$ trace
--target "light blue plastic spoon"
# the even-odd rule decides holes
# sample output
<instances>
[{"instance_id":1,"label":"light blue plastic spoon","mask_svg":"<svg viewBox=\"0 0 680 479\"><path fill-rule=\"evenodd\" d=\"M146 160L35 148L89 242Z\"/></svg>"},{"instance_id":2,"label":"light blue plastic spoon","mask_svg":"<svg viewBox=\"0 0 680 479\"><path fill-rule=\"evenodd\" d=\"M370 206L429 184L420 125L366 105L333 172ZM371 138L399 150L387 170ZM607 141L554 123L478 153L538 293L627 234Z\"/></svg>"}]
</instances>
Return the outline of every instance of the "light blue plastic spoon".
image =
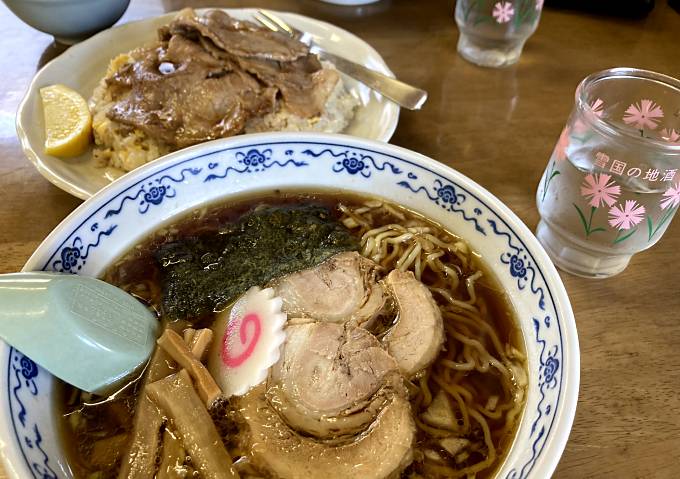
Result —
<instances>
[{"instance_id":1,"label":"light blue plastic spoon","mask_svg":"<svg viewBox=\"0 0 680 479\"><path fill-rule=\"evenodd\" d=\"M111 393L147 361L154 347L159 330L158 320L142 303L120 289L97 279L68 274L36 272L0 275L0 337L58 378L83 390L98 394Z\"/></svg>"}]
</instances>

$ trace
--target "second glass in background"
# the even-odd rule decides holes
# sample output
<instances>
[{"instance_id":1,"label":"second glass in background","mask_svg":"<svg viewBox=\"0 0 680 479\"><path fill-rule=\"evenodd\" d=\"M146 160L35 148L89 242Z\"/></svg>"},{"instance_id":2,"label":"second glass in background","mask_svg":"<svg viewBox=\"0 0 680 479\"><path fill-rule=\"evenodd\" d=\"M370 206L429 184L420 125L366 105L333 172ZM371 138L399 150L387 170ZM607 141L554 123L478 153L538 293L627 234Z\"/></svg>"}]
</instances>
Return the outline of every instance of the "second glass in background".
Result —
<instances>
[{"instance_id":1,"label":"second glass in background","mask_svg":"<svg viewBox=\"0 0 680 479\"><path fill-rule=\"evenodd\" d=\"M462 57L471 62L482 66L493 67L501 67L513 64L519 60L524 44L537 28L544 0L458 0L456 4L455 18L460 31L458 43L458 51Z\"/></svg>"}]
</instances>

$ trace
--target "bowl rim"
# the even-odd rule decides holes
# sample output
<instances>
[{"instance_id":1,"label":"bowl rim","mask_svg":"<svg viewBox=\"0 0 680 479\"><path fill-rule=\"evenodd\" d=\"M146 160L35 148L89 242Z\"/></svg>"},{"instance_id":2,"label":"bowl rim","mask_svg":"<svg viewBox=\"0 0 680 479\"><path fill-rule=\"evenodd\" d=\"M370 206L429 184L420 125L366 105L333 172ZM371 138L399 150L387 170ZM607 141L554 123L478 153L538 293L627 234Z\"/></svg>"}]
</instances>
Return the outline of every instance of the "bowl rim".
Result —
<instances>
[{"instance_id":1,"label":"bowl rim","mask_svg":"<svg viewBox=\"0 0 680 479\"><path fill-rule=\"evenodd\" d=\"M24 120L24 115L27 110L32 99L39 97L40 83L45 72L53 68L66 58L79 55L82 49L87 47L91 40L105 37L113 33L122 33L126 30L143 24L162 19L170 20L181 11L176 10L123 23L107 28L72 46L42 66L34 75L25 91L15 113L15 130L23 152L27 158L44 178L62 190L78 198L86 200L94 196L84 188L62 177L59 173L52 170L43 158L44 154L35 149L29 137L29 127ZM286 18L296 18L306 22L311 22L316 24L320 27L337 31L354 41L360 42L368 53L377 63L374 69L392 78L396 77L381 54L367 41L351 32L332 23L312 17L290 11L269 10ZM388 127L379 139L386 142L390 140L396 130L400 117L401 107L385 98L387 109L394 110L390 117ZM238 12L252 15L258 9L250 7L237 8L215 7L213 8L194 8L194 12L201 13L216 9L229 13Z\"/></svg>"},{"instance_id":2,"label":"bowl rim","mask_svg":"<svg viewBox=\"0 0 680 479\"><path fill-rule=\"evenodd\" d=\"M167 155L164 160L147 164L104 188L69 214L43 241L26 263L24 270L41 268L39 261L55 248L56 242L67 231L75 231L88 220L78 221L89 213L93 215L111 200L163 170L212 153L261 144L292 143L312 143L359 148L395 158L456 182L475 194L483 204L505 222L512 229L534 260L550 292L550 298L563 326L563 336L569 340L563 346L563 355L569 359L567 366L568 378L563 390L562 403L552 421L548 432L549 437L536 455L543 451L552 453L540 455L540 461L535 461L526 473L530 473L536 464L540 464L539 471L547 477L553 473L566 445L575 415L580 379L580 356L575 319L566 290L557 271L543 248L530 230L509 208L482 186L450 167L416 152L397 146L370 140L337 134L297 133L263 133L240 136L201 144ZM18 477L9 463L7 443L1 452L9 471ZM16 441L10 436L12 452L19 458ZM0 341L0 354L9 347ZM519 423L526 421L525 413Z\"/></svg>"}]
</instances>

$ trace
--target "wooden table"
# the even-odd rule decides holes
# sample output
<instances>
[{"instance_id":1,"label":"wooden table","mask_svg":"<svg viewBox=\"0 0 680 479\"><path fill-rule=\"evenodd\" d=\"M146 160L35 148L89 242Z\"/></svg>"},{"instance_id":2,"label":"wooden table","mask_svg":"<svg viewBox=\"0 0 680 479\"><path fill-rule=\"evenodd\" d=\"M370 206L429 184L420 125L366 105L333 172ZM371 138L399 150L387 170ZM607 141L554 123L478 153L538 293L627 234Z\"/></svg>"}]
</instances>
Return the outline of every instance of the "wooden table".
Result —
<instances>
[{"instance_id":1,"label":"wooden table","mask_svg":"<svg viewBox=\"0 0 680 479\"><path fill-rule=\"evenodd\" d=\"M293 11L332 22L364 38L379 51L399 78L428 90L430 98L421 112L403 112L392 142L442 161L482 184L514 210L531 229L538 221L534 195L537 183L572 106L575 86L589 73L613 66L637 66L680 77L680 16L662 0L646 20L620 20L547 9L517 66L502 70L482 69L465 62L456 53L457 30L453 18L453 1L385 0L367 7L339 7L312 0L275 0L267 3L268 8ZM581 388L578 408L570 440L554 477L563 478L680 478L680 292L677 253L680 249L680 221L675 220L660 243L650 251L637 255L623 274L608 280L586 280L563 274L577 319L581 348ZM80 202L44 180L22 154L14 126L16 108L36 70L61 50L53 45L50 37L27 27L0 5L0 73L0 252L0 273L19 270L42 239ZM179 9L190 2L175 0L134 0L121 22ZM194 6L251 6L251 2L210 0ZM0 479L7 477L0 468Z\"/></svg>"}]
</instances>

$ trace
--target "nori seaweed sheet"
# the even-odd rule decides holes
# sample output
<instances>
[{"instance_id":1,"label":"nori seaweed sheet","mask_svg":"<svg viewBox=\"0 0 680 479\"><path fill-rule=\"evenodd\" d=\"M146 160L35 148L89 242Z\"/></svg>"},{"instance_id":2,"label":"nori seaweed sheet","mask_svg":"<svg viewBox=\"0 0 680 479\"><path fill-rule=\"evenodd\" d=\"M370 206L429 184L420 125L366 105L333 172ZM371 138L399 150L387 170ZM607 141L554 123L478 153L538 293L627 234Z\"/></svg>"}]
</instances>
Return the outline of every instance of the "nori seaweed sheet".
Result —
<instances>
[{"instance_id":1,"label":"nori seaweed sheet","mask_svg":"<svg viewBox=\"0 0 680 479\"><path fill-rule=\"evenodd\" d=\"M297 271L312 267L340 252L359 249L358 240L326 208L318 206L263 207L243 216L237 221L224 227L221 231L162 244L154 255L161 272L163 313L170 320L184 319L195 320L212 312L224 309L230 302L253 286L262 286L272 279Z\"/></svg>"}]
</instances>

